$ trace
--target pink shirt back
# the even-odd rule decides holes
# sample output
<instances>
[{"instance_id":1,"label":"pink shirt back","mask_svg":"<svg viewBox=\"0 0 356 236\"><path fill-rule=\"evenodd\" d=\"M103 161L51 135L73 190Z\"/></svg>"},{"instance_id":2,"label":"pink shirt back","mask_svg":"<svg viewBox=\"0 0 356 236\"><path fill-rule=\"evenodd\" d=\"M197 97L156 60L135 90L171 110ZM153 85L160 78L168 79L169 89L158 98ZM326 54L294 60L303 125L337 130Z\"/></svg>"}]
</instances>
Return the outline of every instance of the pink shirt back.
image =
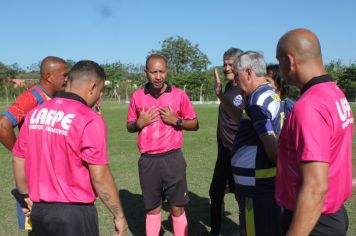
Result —
<instances>
[{"instance_id":1,"label":"pink shirt back","mask_svg":"<svg viewBox=\"0 0 356 236\"><path fill-rule=\"evenodd\" d=\"M324 162L329 164L328 175L328 190L322 211L322 213L335 213L341 206L352 194L352 146L353 124L353 116L352 111L342 91L338 88L334 82L325 82L314 85L306 91L296 103L289 117L282 130L280 137L276 187L276 200L281 207L294 211L296 206L297 196L300 190L302 179L301 180L300 166L301 162L310 161Z\"/></svg>"},{"instance_id":2,"label":"pink shirt back","mask_svg":"<svg viewBox=\"0 0 356 236\"><path fill-rule=\"evenodd\" d=\"M106 145L106 137L107 133L105 124L101 116L96 113L89 107L78 101L66 98L61 98L57 97L37 107L27 115L13 150L13 154L18 157L25 158L25 170L26 178L30 199L35 202L52 202L93 203L96 199L96 194L92 185L87 164L104 165L108 164Z\"/></svg>"},{"instance_id":3,"label":"pink shirt back","mask_svg":"<svg viewBox=\"0 0 356 236\"><path fill-rule=\"evenodd\" d=\"M131 98L128 110L127 122L132 122L138 119L140 111L145 110L145 111L152 107L161 108L166 108L170 106L179 117L186 120L191 120L196 118L196 114L187 94L183 91L171 85L171 91L166 91L159 97L157 99L153 97L142 88L134 92ZM140 153L144 153L155 154L164 153L171 150L181 148L183 141L183 135L182 131L175 128L174 126L165 124L160 118L159 120L143 128L138 135L138 142L137 142Z\"/></svg>"}]
</instances>

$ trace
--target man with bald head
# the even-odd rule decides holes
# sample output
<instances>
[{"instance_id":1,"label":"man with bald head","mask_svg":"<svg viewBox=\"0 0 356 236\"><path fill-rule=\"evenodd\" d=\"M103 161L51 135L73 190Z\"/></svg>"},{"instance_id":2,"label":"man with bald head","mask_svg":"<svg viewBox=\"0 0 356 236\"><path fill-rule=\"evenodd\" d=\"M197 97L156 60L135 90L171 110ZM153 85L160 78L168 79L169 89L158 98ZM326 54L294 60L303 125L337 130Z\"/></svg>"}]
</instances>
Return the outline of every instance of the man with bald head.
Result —
<instances>
[{"instance_id":1,"label":"man with bald head","mask_svg":"<svg viewBox=\"0 0 356 236\"><path fill-rule=\"evenodd\" d=\"M118 194L114 179L109 168L107 150L107 131L104 119L91 108L99 100L103 91L106 77L104 70L96 62L87 60L76 63L69 72L66 91L57 93L54 98L38 106L29 112L25 119L13 149L13 165L14 175L20 194L26 194L27 207L23 209L26 214L31 216L35 236L98 236L99 232L97 211L94 203L98 195L114 218L114 222L117 236L124 236L127 230L127 224Z\"/></svg>"},{"instance_id":2,"label":"man with bald head","mask_svg":"<svg viewBox=\"0 0 356 236\"><path fill-rule=\"evenodd\" d=\"M64 86L67 78L68 69L65 61L59 57L49 56L42 60L40 68L40 82L26 91L18 97L14 103L0 116L0 141L10 152L15 144L16 138L14 128L18 126L20 130L23 121L28 112L53 96L57 91L64 90ZM18 212L19 228L24 230L25 220L20 206L18 204Z\"/></svg>"},{"instance_id":3,"label":"man with bald head","mask_svg":"<svg viewBox=\"0 0 356 236\"><path fill-rule=\"evenodd\" d=\"M346 235L348 226L347 212L344 207L344 202L352 195L352 152L353 114L345 95L327 73L323 65L319 40L314 33L306 29L295 29L284 34L279 41L277 46L276 55L279 62L281 75L288 83L301 89L301 95L284 125L280 136L277 171L276 194L276 201L284 209L282 223L283 233L289 236L296 235Z\"/></svg>"}]
</instances>

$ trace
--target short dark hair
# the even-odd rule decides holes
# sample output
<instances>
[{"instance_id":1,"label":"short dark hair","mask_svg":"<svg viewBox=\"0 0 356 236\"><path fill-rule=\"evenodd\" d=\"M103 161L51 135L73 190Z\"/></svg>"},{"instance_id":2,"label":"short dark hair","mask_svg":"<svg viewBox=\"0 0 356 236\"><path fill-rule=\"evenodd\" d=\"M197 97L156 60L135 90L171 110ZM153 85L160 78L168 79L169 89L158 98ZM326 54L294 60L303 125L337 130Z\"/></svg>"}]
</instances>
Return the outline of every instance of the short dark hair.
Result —
<instances>
[{"instance_id":1,"label":"short dark hair","mask_svg":"<svg viewBox=\"0 0 356 236\"><path fill-rule=\"evenodd\" d=\"M280 92L280 96L282 100L286 98L289 94L289 87L286 83L284 79L280 76L279 67L279 65L277 64L271 64L267 66L267 72L270 71L274 72L273 73L273 77L272 78L275 82L277 86L277 88Z\"/></svg>"},{"instance_id":2,"label":"short dark hair","mask_svg":"<svg viewBox=\"0 0 356 236\"><path fill-rule=\"evenodd\" d=\"M104 70L100 65L93 61L87 60L81 60L74 65L69 72L68 76L68 80L70 81L74 81L82 78L85 76L94 76L100 79L105 81L106 79L106 74Z\"/></svg>"},{"instance_id":3,"label":"short dark hair","mask_svg":"<svg viewBox=\"0 0 356 236\"><path fill-rule=\"evenodd\" d=\"M224 60L228 58L232 58L234 61L241 53L242 55L243 51L237 48L231 47L233 48L230 48L226 51L225 52L223 55L223 60Z\"/></svg>"},{"instance_id":4,"label":"short dark hair","mask_svg":"<svg viewBox=\"0 0 356 236\"><path fill-rule=\"evenodd\" d=\"M168 67L167 60L164 56L160 54L154 53L155 54L150 54L148 57L147 55L145 67L147 71L148 68L148 64L151 59L162 59L166 64Z\"/></svg>"}]
</instances>

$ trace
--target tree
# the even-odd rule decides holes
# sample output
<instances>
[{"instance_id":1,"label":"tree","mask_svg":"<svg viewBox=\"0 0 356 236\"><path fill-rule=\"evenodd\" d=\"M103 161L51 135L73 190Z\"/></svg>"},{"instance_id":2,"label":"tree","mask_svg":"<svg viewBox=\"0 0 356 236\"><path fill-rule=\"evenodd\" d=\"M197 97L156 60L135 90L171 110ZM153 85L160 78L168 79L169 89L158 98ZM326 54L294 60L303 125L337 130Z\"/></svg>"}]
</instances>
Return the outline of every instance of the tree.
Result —
<instances>
[{"instance_id":1,"label":"tree","mask_svg":"<svg viewBox=\"0 0 356 236\"><path fill-rule=\"evenodd\" d=\"M19 72L14 69L6 65L1 62L0 63L0 79L3 79L14 78L17 74Z\"/></svg>"},{"instance_id":2,"label":"tree","mask_svg":"<svg viewBox=\"0 0 356 236\"><path fill-rule=\"evenodd\" d=\"M356 65L352 63L349 67L343 66L340 60L336 61L332 61L328 64L325 66L327 71L332 77L336 82L341 89L342 89L349 101L354 101L356 97L355 91L356 73Z\"/></svg>"},{"instance_id":3,"label":"tree","mask_svg":"<svg viewBox=\"0 0 356 236\"><path fill-rule=\"evenodd\" d=\"M9 66L10 70L13 70L17 73L23 73L24 71L19 64L20 63L15 62L17 63L13 63L13 64Z\"/></svg>"},{"instance_id":4,"label":"tree","mask_svg":"<svg viewBox=\"0 0 356 236\"><path fill-rule=\"evenodd\" d=\"M65 60L68 67L70 69L73 67L76 62L76 61L69 59L67 59Z\"/></svg>"},{"instance_id":5,"label":"tree","mask_svg":"<svg viewBox=\"0 0 356 236\"><path fill-rule=\"evenodd\" d=\"M29 66L27 68L28 71L31 72L39 72L40 70L41 61L37 62L39 63L33 63Z\"/></svg>"},{"instance_id":6,"label":"tree","mask_svg":"<svg viewBox=\"0 0 356 236\"><path fill-rule=\"evenodd\" d=\"M172 37L166 38L161 44L161 50L152 50L151 53L157 53L162 55L166 57L170 70L174 73L184 73L194 71L201 71L206 70L209 64L211 64L206 54L200 51L198 44L194 45L188 40L183 38L179 36L174 37L176 38Z\"/></svg>"}]
</instances>

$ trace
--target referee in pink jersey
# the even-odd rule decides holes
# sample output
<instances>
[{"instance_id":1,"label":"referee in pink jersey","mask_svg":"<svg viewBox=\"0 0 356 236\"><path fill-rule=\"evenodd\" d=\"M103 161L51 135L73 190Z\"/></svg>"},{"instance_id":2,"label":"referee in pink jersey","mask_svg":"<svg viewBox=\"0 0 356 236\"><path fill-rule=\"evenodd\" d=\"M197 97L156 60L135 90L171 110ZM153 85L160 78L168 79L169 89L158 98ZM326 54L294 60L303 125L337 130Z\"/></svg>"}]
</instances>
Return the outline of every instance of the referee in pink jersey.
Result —
<instances>
[{"instance_id":1,"label":"referee in pink jersey","mask_svg":"<svg viewBox=\"0 0 356 236\"><path fill-rule=\"evenodd\" d=\"M276 186L276 201L284 209L282 223L284 234L290 236L316 235L345 236L348 228L348 218L344 203L352 195L352 153L353 115L349 104L344 94L326 71L323 65L319 40L314 33L306 29L296 29L288 32L282 36L278 43L276 52L281 74L288 84L301 88L301 95L291 112L280 134Z\"/></svg>"},{"instance_id":2,"label":"referee in pink jersey","mask_svg":"<svg viewBox=\"0 0 356 236\"><path fill-rule=\"evenodd\" d=\"M92 61L80 61L72 67L69 73L66 91L61 93L57 93L55 97L32 110L26 117L13 150L14 157L13 162L14 175L18 189L27 202L28 207L23 209L26 216L31 216L33 231L36 236L99 236L98 217L94 203L98 195L113 216L117 235L124 235L127 229L127 224L113 177L109 168L106 143L107 137L107 131L104 119L91 108L100 97L103 90L106 76L104 70L96 63Z\"/></svg>"},{"instance_id":3,"label":"referee in pink jersey","mask_svg":"<svg viewBox=\"0 0 356 236\"><path fill-rule=\"evenodd\" d=\"M20 95L12 105L8 107L6 111L0 115L0 142L11 152L16 140L16 136L15 131L16 127L20 130L26 115L34 108L54 96L56 92L64 90L68 72L68 68L65 61L61 58L53 56L47 56L42 61L40 67L40 79L39 83L33 86ZM16 203L17 211L18 225L20 230L29 230L29 235L34 235L28 227L28 223L26 220L19 203Z\"/></svg>"},{"instance_id":4,"label":"referee in pink jersey","mask_svg":"<svg viewBox=\"0 0 356 236\"><path fill-rule=\"evenodd\" d=\"M138 164L140 180L146 211L146 234L149 236L158 236L161 228L161 210L162 198L167 199L170 206L174 232L175 236L187 235L188 231L187 222L184 207L189 202L186 177L186 163L181 148L183 141L183 130L189 130L194 131L198 130L198 122L196 114L187 94L184 91L166 83L168 71L167 60L161 55L157 54L153 54L147 57L145 72L149 82L142 88L134 92L131 98L128 110L127 121L127 130L130 132L138 132L138 147L141 154Z\"/></svg>"}]
</instances>

